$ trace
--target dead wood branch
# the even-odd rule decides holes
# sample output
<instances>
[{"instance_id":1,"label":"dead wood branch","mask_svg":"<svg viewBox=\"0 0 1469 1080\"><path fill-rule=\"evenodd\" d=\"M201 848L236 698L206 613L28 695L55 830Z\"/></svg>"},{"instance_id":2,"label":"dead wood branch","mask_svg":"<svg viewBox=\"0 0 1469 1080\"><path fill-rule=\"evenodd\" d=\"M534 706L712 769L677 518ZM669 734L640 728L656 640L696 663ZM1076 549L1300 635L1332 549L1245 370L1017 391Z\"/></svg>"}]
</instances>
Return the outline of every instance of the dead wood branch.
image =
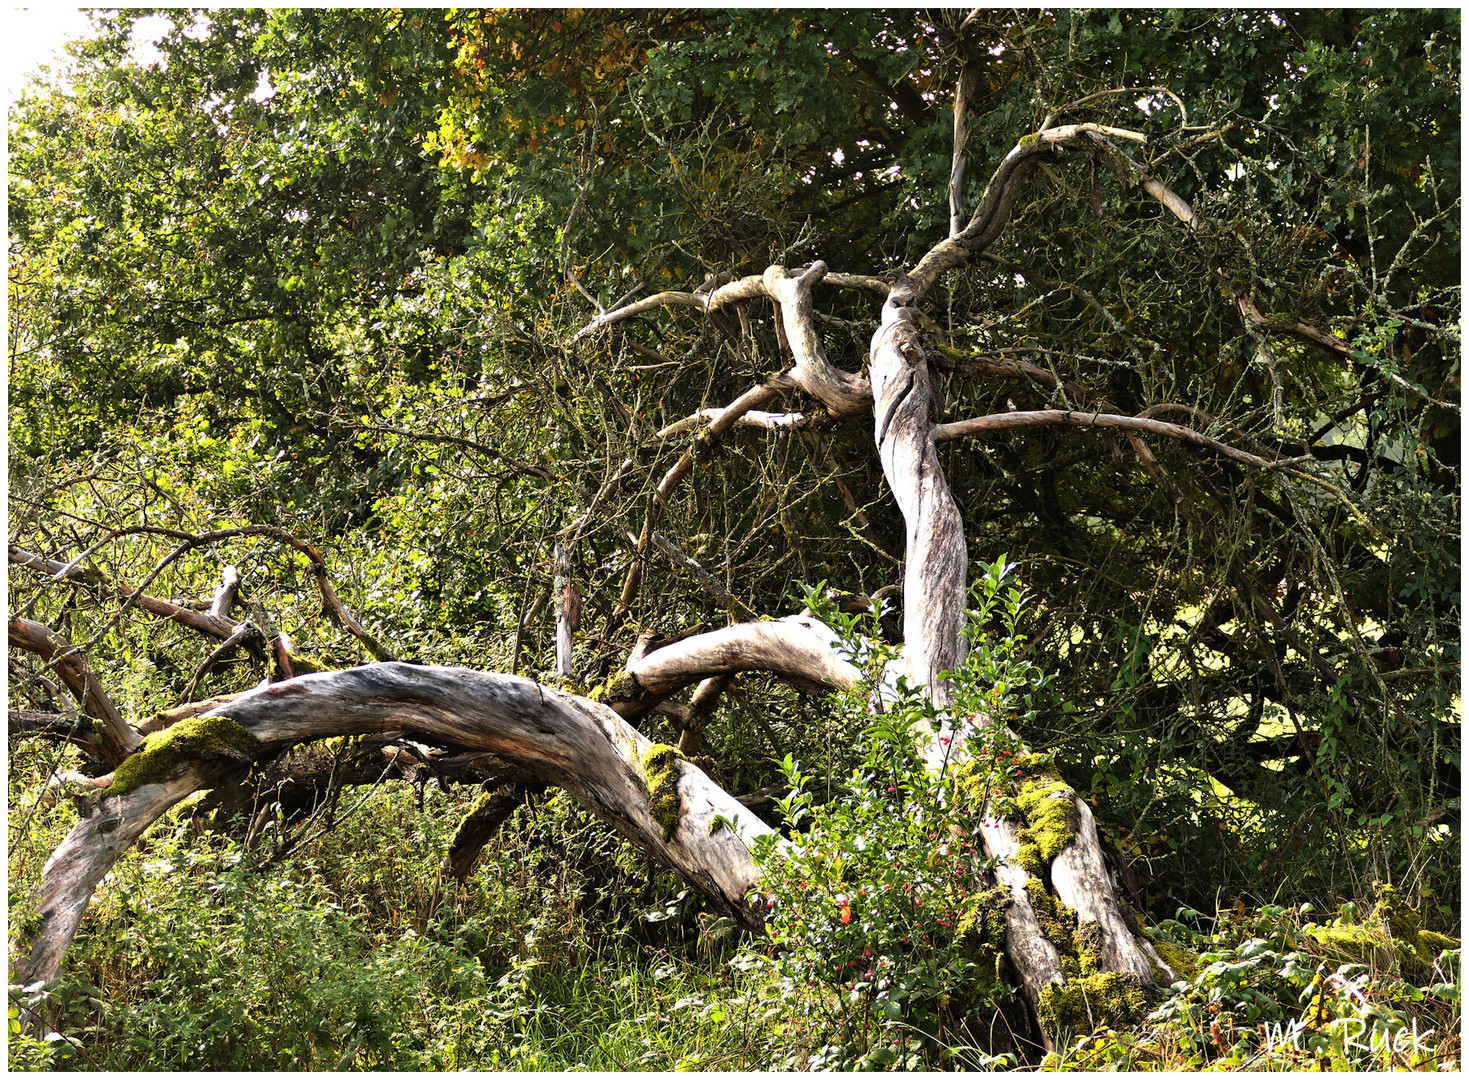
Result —
<instances>
[{"instance_id":1,"label":"dead wood branch","mask_svg":"<svg viewBox=\"0 0 1469 1080\"><path fill-rule=\"evenodd\" d=\"M91 669L84 652L59 638L44 624L14 616L9 623L9 646L34 653L54 669L76 699L82 710L101 724L98 749L104 762L115 767L142 743L142 738L134 728L126 722Z\"/></svg>"},{"instance_id":2,"label":"dead wood branch","mask_svg":"<svg viewBox=\"0 0 1469 1080\"><path fill-rule=\"evenodd\" d=\"M1234 460L1258 468L1269 470L1313 460L1310 454L1287 459L1267 460L1212 439L1193 429L1184 426L1142 417L1132 417L1115 414L1078 412L1067 410L1040 410L1001 413L937 425L931 431L935 443L973 435L986 434L1038 426L1061 426L1111 428L1164 436L1195 446L1208 449Z\"/></svg>"},{"instance_id":3,"label":"dead wood branch","mask_svg":"<svg viewBox=\"0 0 1469 1080\"><path fill-rule=\"evenodd\" d=\"M400 731L413 739L494 755L537 781L561 787L622 835L682 876L717 909L754 928L760 921L743 900L757 873L747 845L771 830L692 764L666 755L655 760L665 779L649 779L655 746L606 706L513 676L391 662L310 675L258 688L193 720L197 726L226 720L230 748L216 756L187 752L177 764L168 749L180 745L170 734L160 746L145 750L129 774L135 786L112 797L103 792L96 809L74 827L42 871L40 918L20 970L21 982L53 981L95 887L112 864L163 812L194 791L215 784L243 767L241 757L262 761L289 745L337 736Z\"/></svg>"}]
</instances>

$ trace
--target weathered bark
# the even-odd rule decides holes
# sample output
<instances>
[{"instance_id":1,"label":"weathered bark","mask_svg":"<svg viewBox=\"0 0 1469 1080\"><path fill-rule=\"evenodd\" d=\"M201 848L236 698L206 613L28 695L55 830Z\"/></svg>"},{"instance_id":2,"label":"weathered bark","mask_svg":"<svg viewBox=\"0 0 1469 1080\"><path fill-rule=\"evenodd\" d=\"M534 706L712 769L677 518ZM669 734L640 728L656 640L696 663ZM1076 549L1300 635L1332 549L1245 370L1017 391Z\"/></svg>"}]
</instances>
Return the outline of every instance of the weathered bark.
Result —
<instances>
[{"instance_id":1,"label":"weathered bark","mask_svg":"<svg viewBox=\"0 0 1469 1080\"><path fill-rule=\"evenodd\" d=\"M238 766L219 762L195 761L167 781L141 787L121 798L102 798L96 810L75 825L44 866L36 922L28 934L28 953L12 980L23 985L54 980L98 883L121 855L126 852L159 816L189 794L219 779Z\"/></svg>"},{"instance_id":2,"label":"weathered bark","mask_svg":"<svg viewBox=\"0 0 1469 1080\"><path fill-rule=\"evenodd\" d=\"M788 375L798 386L822 402L834 417L863 415L871 408L871 391L867 380L834 367L828 360L815 325L811 292L814 285L827 276L827 265L818 261L803 272L793 274L778 266L767 268L763 280L767 292L779 305L782 323L795 363Z\"/></svg>"},{"instance_id":3,"label":"weathered bark","mask_svg":"<svg viewBox=\"0 0 1469 1080\"><path fill-rule=\"evenodd\" d=\"M600 314L571 337L573 343L600 330L640 314L669 307L688 307L708 313L761 297L775 299L764 276L752 275L726 283L706 292L664 291ZM882 295L888 291L888 283L878 278L864 275L833 274L824 276L829 285L869 290Z\"/></svg>"},{"instance_id":4,"label":"weathered bark","mask_svg":"<svg viewBox=\"0 0 1469 1080\"><path fill-rule=\"evenodd\" d=\"M969 100L973 93L978 79L978 66L971 61L965 64L956 86L953 104L954 131L950 178L948 188L950 215L950 237L956 236L961 233L966 223L963 199L963 186L967 162L967 147L969 135Z\"/></svg>"},{"instance_id":5,"label":"weathered bark","mask_svg":"<svg viewBox=\"0 0 1469 1080\"><path fill-rule=\"evenodd\" d=\"M707 677L750 671L768 671L815 689L836 689L854 686L861 678L861 672L834 652L831 629L812 617L801 615L775 620L742 623L691 637L628 661L622 681L609 693L609 703L623 717L643 716L664 698Z\"/></svg>"},{"instance_id":6,"label":"weathered bark","mask_svg":"<svg viewBox=\"0 0 1469 1080\"><path fill-rule=\"evenodd\" d=\"M556 581L555 588L561 593L561 603L557 614L555 638L556 674L565 681L574 678L574 663L573 634L580 626L581 608L580 593L571 577L570 561L565 545L558 541L554 548Z\"/></svg>"},{"instance_id":7,"label":"weathered bark","mask_svg":"<svg viewBox=\"0 0 1469 1080\"><path fill-rule=\"evenodd\" d=\"M217 587L209 608L209 614L216 618L223 619L228 618L230 611L236 600L240 582L238 570L234 565L228 565L221 571L221 584Z\"/></svg>"},{"instance_id":8,"label":"weathered bark","mask_svg":"<svg viewBox=\"0 0 1469 1080\"><path fill-rule=\"evenodd\" d=\"M883 310L883 322L872 342L871 378L875 403L875 437L882 468L907 525L904 591L904 649L901 662L911 684L926 687L938 706L948 704L948 689L938 674L957 668L964 655L964 607L967 596L967 553L962 522L941 468L930 432L934 395L924 349L909 310L889 302Z\"/></svg>"},{"instance_id":9,"label":"weathered bark","mask_svg":"<svg viewBox=\"0 0 1469 1080\"><path fill-rule=\"evenodd\" d=\"M904 649L900 662L911 685L924 686L937 705L945 705L950 691L938 674L958 667L963 658L965 611L967 596L967 554L961 518L941 470L931 432L932 391L924 350L909 310L890 304L884 308L884 322L873 339L871 376L876 404L876 438L883 469L907 524L907 555L904 586ZM1046 939L1024 888L1031 875L1012 861L1021 846L1014 823L987 816L980 835L990 856L1003 861L996 876L1010 891L1011 903L1006 912L1006 952L1019 977L1024 998L1038 1015L1041 993L1049 984L1064 981L1058 949ZM930 767L938 772L963 752L964 736L946 724L947 740L931 739L925 747ZM1041 1031L1049 1049L1050 1033Z\"/></svg>"},{"instance_id":10,"label":"weathered bark","mask_svg":"<svg viewBox=\"0 0 1469 1080\"><path fill-rule=\"evenodd\" d=\"M680 875L716 909L750 928L761 923L743 900L758 873L748 850L755 838L773 831L687 760L673 763L665 785L651 791L646 763L655 746L606 706L516 677L449 668L382 663L336 672L311 674L260 688L222 704L197 719L225 716L255 740L248 756L259 762L294 744L321 738L400 730L412 738L493 754L534 780L561 787L626 838ZM54 980L96 885L116 860L163 812L194 791L211 785L243 768L236 754L160 764L160 775L117 797L102 793L96 809L73 829L42 870L40 917L20 972L24 982Z\"/></svg>"},{"instance_id":11,"label":"weathered bark","mask_svg":"<svg viewBox=\"0 0 1469 1080\"><path fill-rule=\"evenodd\" d=\"M81 709L100 723L101 727L98 737L98 749L105 763L116 766L142 742L141 736L125 721L92 671L84 654L60 639L44 624L14 616L9 623L9 644L36 654L53 667L76 699Z\"/></svg>"},{"instance_id":12,"label":"weathered bark","mask_svg":"<svg viewBox=\"0 0 1469 1080\"><path fill-rule=\"evenodd\" d=\"M100 760L104 760L102 740L86 718L79 711L51 712L12 709L8 711L8 734L11 738L25 736L63 741L78 747L85 755Z\"/></svg>"},{"instance_id":13,"label":"weathered bark","mask_svg":"<svg viewBox=\"0 0 1469 1080\"><path fill-rule=\"evenodd\" d=\"M945 272L972 257L999 235L1025 174L1036 159L1063 144L1086 144L1104 133L1137 139L1137 135L1081 124L1026 137L1000 164L969 225L934 247L892 288L870 350L876 439L884 473L907 523L907 560L904 587L904 669L911 684L924 685L937 705L946 705L950 694L939 673L957 668L963 657L964 604L967 598L967 556L959 513L939 464L935 442L935 403L925 343L914 319L914 307ZM1125 924L1104 864L1089 809L1076 796L1075 835L1050 864L1051 886L1059 900L1077 913L1080 935L1095 949L1100 969L1153 981L1153 963ZM989 854L1003 862L997 876L1009 889L1012 901L1007 911L1006 951L1021 980L1023 995L1039 1018L1046 988L1065 981L1059 952L1043 934L1026 890L1032 876L1014 861L1020 847L1014 824L987 815L980 834ZM949 716L926 748L933 769L956 766L966 753L965 737ZM1049 1047L1052 1034L1042 1026L1042 1037ZM953 434L968 433L961 424Z\"/></svg>"}]
</instances>

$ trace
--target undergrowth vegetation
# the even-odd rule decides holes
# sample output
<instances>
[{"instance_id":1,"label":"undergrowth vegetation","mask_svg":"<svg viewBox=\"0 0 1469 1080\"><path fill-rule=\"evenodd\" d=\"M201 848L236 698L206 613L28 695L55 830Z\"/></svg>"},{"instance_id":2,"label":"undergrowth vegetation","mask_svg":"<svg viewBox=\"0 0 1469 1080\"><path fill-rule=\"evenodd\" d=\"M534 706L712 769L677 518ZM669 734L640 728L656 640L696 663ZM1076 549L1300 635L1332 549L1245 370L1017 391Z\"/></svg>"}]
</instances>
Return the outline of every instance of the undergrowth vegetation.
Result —
<instances>
[{"instance_id":1,"label":"undergrowth vegetation","mask_svg":"<svg viewBox=\"0 0 1469 1080\"><path fill-rule=\"evenodd\" d=\"M1461 1052L1461 17L1457 8L452 8L102 8L66 63L19 93L8 115L9 954L12 1070L697 1069L1453 1069ZM658 652L805 607L845 635L870 685L843 695L786 668L709 673L667 697L603 698L658 749L622 776L673 841L691 761L782 836L761 854L763 933L746 933L702 905L703 869L664 872L522 760L447 766L480 743L375 728L394 761L312 740L171 810L104 876L61 968L32 966L37 929L73 927L36 909L43 867L113 773L113 795L194 749L212 770L219 739L135 744L204 700L392 657L596 692ZM1048 869L1089 808L1086 860L1109 903L1122 899L1160 956L1155 987L1100 966ZM945 768L912 737L935 712L879 675L914 625L955 646L962 588L980 572ZM1008 940L1001 875L973 831L985 813L1015 827L1040 930ZM509 811L467 879L443 862L481 793ZM1048 975L1012 992L1021 949L1054 944L1066 993Z\"/></svg>"},{"instance_id":2,"label":"undergrowth vegetation","mask_svg":"<svg viewBox=\"0 0 1469 1080\"><path fill-rule=\"evenodd\" d=\"M224 834L198 834L182 812L123 860L103 885L66 977L46 989L12 993L9 1066L13 1069L298 1069L757 1070L820 1067L1007 1067L1017 1059L990 1051L1006 991L993 980L995 953L986 949L977 865L958 843L920 860L922 819L848 816L841 843L850 852L862 845L860 822L889 842L914 833L907 848L861 850L817 880L814 845L802 863L814 876L776 888L774 943L745 940L561 795L520 810L464 885L437 884L439 861L470 795L428 791L420 814L409 788L378 791L353 818L285 863L267 867L270 848L248 853ZM1461 970L1457 942L1421 931L1412 951L1393 947L1395 914L1348 902L1335 912L1241 903L1209 915L1185 909L1149 929L1172 964L1186 956L1186 973L1137 1029L1078 1027L1044 1066L1063 1070L1130 1069L1350 1070L1457 1069L1460 1060ZM11 911L24 910L24 863L30 843L11 849ZM58 1029L44 1042L20 1030L28 1010L50 1009ZM68 827L75 812L65 803L40 810L36 836ZM825 803L828 822L844 803Z\"/></svg>"},{"instance_id":3,"label":"undergrowth vegetation","mask_svg":"<svg viewBox=\"0 0 1469 1080\"><path fill-rule=\"evenodd\" d=\"M436 883L440 859L469 800L429 790L419 814L411 789L381 790L352 818L287 862L269 867L270 848L248 852L223 834L198 835L182 813L127 856L103 885L66 977L40 992L12 997L11 1068L193 1069L655 1069L676 1067L757 1068L780 1041L780 1025L750 976L729 965L732 942L701 938L695 907L635 851L618 842L562 795L521 810L464 885ZM19 1034L17 1020L44 1006L58 1020L57 1034L43 1044ZM69 812L59 807L48 812L62 827Z\"/></svg>"},{"instance_id":4,"label":"undergrowth vegetation","mask_svg":"<svg viewBox=\"0 0 1469 1080\"><path fill-rule=\"evenodd\" d=\"M1025 596L1000 560L982 569L970 618L971 658L957 680L957 707L971 718L967 763L927 769L913 727L935 719L932 703L898 685L884 698L868 684L827 701L827 720L865 730L854 760L821 758L813 739L800 747L815 768L786 755L777 807L785 840L760 846L766 936L744 935L561 793L531 797L484 850L474 873L461 885L441 873L441 862L474 791L401 785L371 789L314 841L266 830L248 850L230 821L208 830L186 801L121 860L99 889L65 976L51 985L11 989L9 1066L13 1069L343 1070L1006 1069L1029 1063L1056 1070L1363 1070L1456 1068L1460 1058L1460 952L1438 906L1386 884L1320 914L1311 905L1235 902L1209 914L1181 907L1146 931L1179 978L1120 1023L1116 1003L1088 999L1042 1060L1027 1041L1023 1008L1005 978L1003 911L1008 901L975 837L982 810L1023 820L1021 859L1049 860L1058 841L1026 800L1027 776L1055 775L1052 759L1031 755L1002 725L1024 722L1049 699L1051 680L1025 658ZM12 760L10 911L27 911L38 863L78 818L74 802L44 793L53 758L29 747ZM852 656L876 674L892 653L814 587L800 597L845 634ZM55 1028L41 1041L23 1021L44 1010ZM26 922L11 919L12 949Z\"/></svg>"}]
</instances>

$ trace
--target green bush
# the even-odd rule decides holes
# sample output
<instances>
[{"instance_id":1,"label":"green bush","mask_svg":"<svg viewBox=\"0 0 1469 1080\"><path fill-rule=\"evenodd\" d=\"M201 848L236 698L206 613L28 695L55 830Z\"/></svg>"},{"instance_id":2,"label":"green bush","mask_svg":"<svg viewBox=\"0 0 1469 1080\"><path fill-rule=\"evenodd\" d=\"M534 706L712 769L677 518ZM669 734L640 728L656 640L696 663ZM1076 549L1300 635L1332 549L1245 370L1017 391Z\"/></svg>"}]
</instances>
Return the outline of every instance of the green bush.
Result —
<instances>
[{"instance_id":1,"label":"green bush","mask_svg":"<svg viewBox=\"0 0 1469 1080\"><path fill-rule=\"evenodd\" d=\"M946 1063L974 1067L1001 1063L988 1033L995 1010L1010 993L997 972L1003 948L1008 891L996 885L976 835L979 815L989 806L1014 805L1010 787L1025 760L1023 749L1005 730L1005 723L1030 708L1049 681L1024 660L1018 624L1026 600L1019 586L1007 585L1004 558L983 569L969 620L970 656L953 678L954 710L970 752L961 764L930 770L921 750L920 734L938 731L939 715L930 700L899 682L892 700L882 701L874 686L892 651L857 636L857 620L834 610L820 587L806 590L807 605L845 635L851 656L868 667L873 680L845 697L854 728L866 721L860 764L848 776L829 778L822 802L811 777L788 755L783 766L790 792L778 804L791 843L765 838L754 854L763 867L759 891L784 988L804 1003L816 1049L807 1065L924 1068ZM938 737L943 753L950 751L949 736Z\"/></svg>"}]
</instances>

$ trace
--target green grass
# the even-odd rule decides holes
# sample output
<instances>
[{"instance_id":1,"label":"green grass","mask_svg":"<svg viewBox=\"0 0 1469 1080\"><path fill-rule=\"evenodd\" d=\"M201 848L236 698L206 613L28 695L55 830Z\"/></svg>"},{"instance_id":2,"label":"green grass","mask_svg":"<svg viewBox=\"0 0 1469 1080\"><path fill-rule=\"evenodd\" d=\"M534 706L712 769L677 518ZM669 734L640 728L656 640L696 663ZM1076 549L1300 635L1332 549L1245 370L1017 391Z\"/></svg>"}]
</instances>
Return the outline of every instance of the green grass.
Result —
<instances>
[{"instance_id":1,"label":"green grass","mask_svg":"<svg viewBox=\"0 0 1469 1080\"><path fill-rule=\"evenodd\" d=\"M415 813L411 789L377 792L359 814L282 866L260 868L271 847L247 854L223 833L198 833L178 811L122 860L103 884L68 960L68 974L43 995L12 997L12 1011L47 1008L62 1035L44 1044L12 1037L11 1068L198 1069L756 1069L787 1041L763 965L731 965L732 944L699 933L699 913L674 884L562 797L518 816L465 886L439 885L436 873L463 799L429 791L425 814ZM40 868L30 849L57 841L75 814L63 805L39 814L29 842L12 846L12 910L30 901L25 879Z\"/></svg>"},{"instance_id":2,"label":"green grass","mask_svg":"<svg viewBox=\"0 0 1469 1080\"><path fill-rule=\"evenodd\" d=\"M545 798L513 817L464 886L438 883L438 863L473 792L427 791L419 813L410 787L377 791L356 814L282 863L265 867L277 841L269 831L261 850L245 853L225 831L199 831L180 807L122 859L99 889L61 979L43 994L11 990L11 1069L204 1070L783 1070L830 1056L837 1033L823 1025L821 1003L781 982L767 954L744 947L683 888L563 796ZM1332 953L1301 909L1239 907L1165 926L1179 945L1201 954L1200 969L1138 1032L1077 1031L1046 1067L1143 1069L1434 1068L1458 1061L1459 975L1456 949L1418 971ZM19 755L12 763L10 878L12 956L41 864L77 815L67 801L30 809L51 757ZM1352 1016L1374 1025L1357 1042L1412 1029L1436 1032L1424 1050L1373 1057L1323 1027ZM1261 1045L1260 1026L1310 1018L1313 1008L1321 1020L1294 1047L1272 1051ZM23 1033L28 1009L51 1014L58 1034L44 1043Z\"/></svg>"}]
</instances>

